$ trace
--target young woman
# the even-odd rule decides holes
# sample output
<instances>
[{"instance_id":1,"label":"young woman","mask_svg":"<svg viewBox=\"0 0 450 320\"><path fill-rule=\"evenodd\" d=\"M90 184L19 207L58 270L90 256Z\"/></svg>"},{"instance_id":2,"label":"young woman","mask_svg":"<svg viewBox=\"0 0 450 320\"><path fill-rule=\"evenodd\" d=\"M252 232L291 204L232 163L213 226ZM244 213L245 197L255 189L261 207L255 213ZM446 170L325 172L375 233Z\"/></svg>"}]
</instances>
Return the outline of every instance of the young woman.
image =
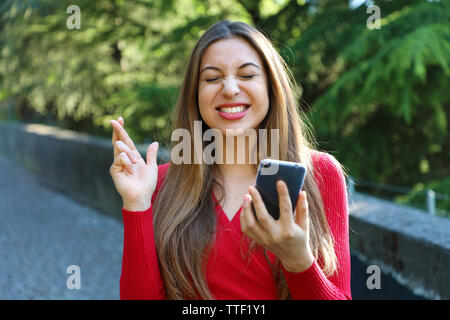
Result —
<instances>
[{"instance_id":1,"label":"young woman","mask_svg":"<svg viewBox=\"0 0 450 320\"><path fill-rule=\"evenodd\" d=\"M253 27L241 22L222 21L210 27L201 37L192 52L176 106L173 130L184 129L192 137L203 138L194 132L194 121L202 121L202 130L217 129L225 136L233 136L232 142L215 149L215 155L225 156L238 151L235 138L245 130L267 129L269 141L272 129L278 129L279 159L304 164L308 170L303 189L299 194L296 206L292 208L286 186L281 180L277 184L280 206L280 218L276 221L269 215L254 185L257 167L261 158L260 149L245 148L245 164L227 161L210 164L193 162L177 164L173 161L157 166L158 142L149 145L145 162L125 131L123 118L112 120L114 155L114 162L110 170L115 186L123 200L124 242L120 294L123 299L351 299L347 196L344 174L338 161L332 155L314 150L312 137L299 110L295 83L283 60L266 37ZM257 164L248 161L251 150L258 150ZM203 148L209 142L201 141ZM191 141L193 151L195 141Z\"/></svg>"}]
</instances>

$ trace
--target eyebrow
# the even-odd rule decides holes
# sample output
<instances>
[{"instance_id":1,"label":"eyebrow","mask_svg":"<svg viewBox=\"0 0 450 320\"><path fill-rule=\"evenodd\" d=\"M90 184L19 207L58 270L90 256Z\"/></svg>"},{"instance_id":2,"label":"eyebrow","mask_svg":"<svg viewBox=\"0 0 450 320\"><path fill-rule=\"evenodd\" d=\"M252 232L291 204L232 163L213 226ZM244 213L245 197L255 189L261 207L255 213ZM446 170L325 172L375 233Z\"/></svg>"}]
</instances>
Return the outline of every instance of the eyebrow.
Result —
<instances>
[{"instance_id":1,"label":"eyebrow","mask_svg":"<svg viewBox=\"0 0 450 320\"><path fill-rule=\"evenodd\" d=\"M250 65L254 66L259 69L260 69L259 66L254 63L250 62L248 62L243 64L237 69L241 69ZM221 69L217 67L213 66L207 66L201 70L200 73L200 74L204 71L208 69L211 69L221 71Z\"/></svg>"}]
</instances>

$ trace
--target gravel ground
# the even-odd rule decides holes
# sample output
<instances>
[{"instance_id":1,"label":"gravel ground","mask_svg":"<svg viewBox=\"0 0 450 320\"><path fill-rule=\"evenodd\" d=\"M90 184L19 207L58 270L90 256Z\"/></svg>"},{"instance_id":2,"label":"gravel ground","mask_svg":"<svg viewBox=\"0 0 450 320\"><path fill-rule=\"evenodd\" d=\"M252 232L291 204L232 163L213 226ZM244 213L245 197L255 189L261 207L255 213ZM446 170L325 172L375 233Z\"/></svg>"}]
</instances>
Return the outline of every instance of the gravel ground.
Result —
<instances>
[{"instance_id":1,"label":"gravel ground","mask_svg":"<svg viewBox=\"0 0 450 320\"><path fill-rule=\"evenodd\" d=\"M5 157L0 157L0 299L119 299L119 283L121 268L123 237L123 228L121 222L100 213L40 184L38 179L20 166L15 164ZM68 289L67 282L69 277L73 278L73 274L65 273L71 264L80 267L80 289Z\"/></svg>"}]
</instances>

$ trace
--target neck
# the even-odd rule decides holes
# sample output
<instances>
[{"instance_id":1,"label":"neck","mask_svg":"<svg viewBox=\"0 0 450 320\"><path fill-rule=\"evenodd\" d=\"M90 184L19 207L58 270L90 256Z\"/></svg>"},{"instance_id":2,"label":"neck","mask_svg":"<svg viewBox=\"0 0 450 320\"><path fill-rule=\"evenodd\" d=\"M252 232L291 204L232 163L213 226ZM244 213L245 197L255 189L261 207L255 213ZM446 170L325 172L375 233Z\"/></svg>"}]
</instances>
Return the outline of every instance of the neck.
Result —
<instances>
[{"instance_id":1,"label":"neck","mask_svg":"<svg viewBox=\"0 0 450 320\"><path fill-rule=\"evenodd\" d=\"M244 180L251 179L255 177L256 171L254 168L254 165L250 164L218 164L217 166L221 173L224 177L224 179L233 179Z\"/></svg>"},{"instance_id":2,"label":"neck","mask_svg":"<svg viewBox=\"0 0 450 320\"><path fill-rule=\"evenodd\" d=\"M218 169L220 170L225 179L237 179L242 180L254 178L256 171L254 166L256 159L252 161L251 155L256 156L256 142L252 141L248 138L248 144L244 135L238 140L238 136L224 137L224 141L222 150L216 150L219 154L219 159L223 159L223 164L217 164ZM244 143L240 144L238 142L239 140Z\"/></svg>"}]
</instances>

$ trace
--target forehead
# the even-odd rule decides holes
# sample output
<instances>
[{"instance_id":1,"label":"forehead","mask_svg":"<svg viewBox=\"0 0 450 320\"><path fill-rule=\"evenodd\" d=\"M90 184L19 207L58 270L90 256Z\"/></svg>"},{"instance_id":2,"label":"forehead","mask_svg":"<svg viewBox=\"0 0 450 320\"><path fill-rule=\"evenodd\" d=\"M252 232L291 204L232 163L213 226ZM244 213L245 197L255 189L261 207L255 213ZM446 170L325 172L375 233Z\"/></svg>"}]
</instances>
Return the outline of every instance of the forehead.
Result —
<instances>
[{"instance_id":1,"label":"forehead","mask_svg":"<svg viewBox=\"0 0 450 320\"><path fill-rule=\"evenodd\" d=\"M211 44L205 51L202 57L200 67L201 68L208 65L215 66L221 68L236 68L243 64L243 63L252 62L262 67L262 61L257 51L244 39L240 37L234 37L232 38L219 40Z\"/></svg>"}]
</instances>

